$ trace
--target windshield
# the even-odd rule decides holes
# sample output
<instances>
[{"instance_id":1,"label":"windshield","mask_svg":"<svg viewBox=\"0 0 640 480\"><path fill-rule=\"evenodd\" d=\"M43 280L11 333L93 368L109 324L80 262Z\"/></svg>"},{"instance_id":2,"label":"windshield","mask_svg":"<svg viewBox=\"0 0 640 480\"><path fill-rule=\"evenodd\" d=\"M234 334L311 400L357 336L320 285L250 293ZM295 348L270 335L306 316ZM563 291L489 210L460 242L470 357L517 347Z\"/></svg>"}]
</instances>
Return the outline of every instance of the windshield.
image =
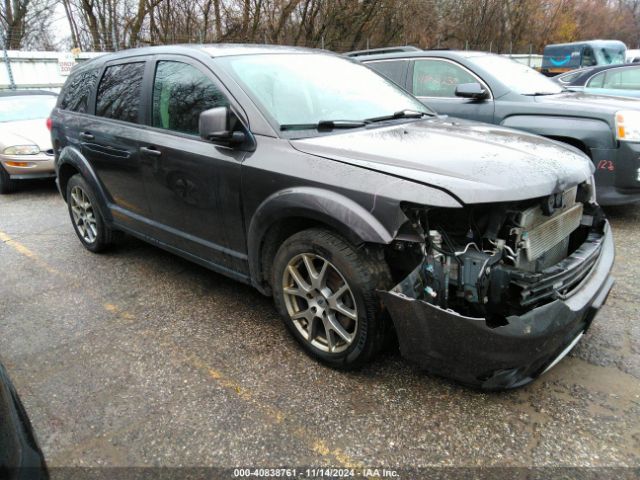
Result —
<instances>
[{"instance_id":1,"label":"windshield","mask_svg":"<svg viewBox=\"0 0 640 480\"><path fill-rule=\"evenodd\" d=\"M5 122L40 119L44 119L49 116L56 103L56 97L52 95L29 95L27 96L16 96L0 97L0 122Z\"/></svg>"},{"instance_id":2,"label":"windshield","mask_svg":"<svg viewBox=\"0 0 640 480\"><path fill-rule=\"evenodd\" d=\"M284 130L283 126L296 125L314 125L321 122L342 120L357 121L392 115L402 110L423 112L433 114L426 106L391 82L366 67L349 60L327 54L264 54L260 55L230 56L219 59L262 110L266 113Z\"/></svg>"},{"instance_id":3,"label":"windshield","mask_svg":"<svg viewBox=\"0 0 640 480\"><path fill-rule=\"evenodd\" d=\"M625 62L626 49L620 47L616 48L608 47L610 48L603 47L601 48L594 48L597 65L624 64Z\"/></svg>"},{"instance_id":4,"label":"windshield","mask_svg":"<svg viewBox=\"0 0 640 480\"><path fill-rule=\"evenodd\" d=\"M564 90L556 83L535 70L527 66L514 61L507 58L496 55L484 55L469 58L470 61L490 73L497 78L513 91L523 95L544 95L560 93Z\"/></svg>"}]
</instances>

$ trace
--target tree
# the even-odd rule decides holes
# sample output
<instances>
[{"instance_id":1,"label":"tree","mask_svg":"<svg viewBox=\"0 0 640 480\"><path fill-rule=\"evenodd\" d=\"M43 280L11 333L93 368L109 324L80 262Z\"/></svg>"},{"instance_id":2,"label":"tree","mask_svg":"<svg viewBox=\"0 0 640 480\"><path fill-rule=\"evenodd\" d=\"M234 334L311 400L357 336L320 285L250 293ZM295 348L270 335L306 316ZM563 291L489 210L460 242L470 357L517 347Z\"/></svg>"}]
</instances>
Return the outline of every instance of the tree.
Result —
<instances>
[{"instance_id":1,"label":"tree","mask_svg":"<svg viewBox=\"0 0 640 480\"><path fill-rule=\"evenodd\" d=\"M6 43L6 48L16 50L22 48L26 38L31 40L32 45L37 45L33 37L35 33L42 33L46 35L52 12L55 6L56 0L3 0L0 4L0 19Z\"/></svg>"}]
</instances>

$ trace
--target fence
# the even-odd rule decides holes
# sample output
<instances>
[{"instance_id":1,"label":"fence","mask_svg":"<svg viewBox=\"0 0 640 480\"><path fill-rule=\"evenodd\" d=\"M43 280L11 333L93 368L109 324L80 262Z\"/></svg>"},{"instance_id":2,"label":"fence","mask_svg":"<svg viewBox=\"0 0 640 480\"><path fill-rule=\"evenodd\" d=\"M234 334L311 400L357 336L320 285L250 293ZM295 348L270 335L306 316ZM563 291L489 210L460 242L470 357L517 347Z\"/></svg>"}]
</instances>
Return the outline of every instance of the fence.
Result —
<instances>
[{"instance_id":1,"label":"fence","mask_svg":"<svg viewBox=\"0 0 640 480\"><path fill-rule=\"evenodd\" d=\"M59 91L71 70L76 64L103 54L94 52L84 52L74 56L69 53L33 51L13 51L9 50L4 57L0 57L2 61L0 68L0 90L14 87L22 89L39 89Z\"/></svg>"}]
</instances>

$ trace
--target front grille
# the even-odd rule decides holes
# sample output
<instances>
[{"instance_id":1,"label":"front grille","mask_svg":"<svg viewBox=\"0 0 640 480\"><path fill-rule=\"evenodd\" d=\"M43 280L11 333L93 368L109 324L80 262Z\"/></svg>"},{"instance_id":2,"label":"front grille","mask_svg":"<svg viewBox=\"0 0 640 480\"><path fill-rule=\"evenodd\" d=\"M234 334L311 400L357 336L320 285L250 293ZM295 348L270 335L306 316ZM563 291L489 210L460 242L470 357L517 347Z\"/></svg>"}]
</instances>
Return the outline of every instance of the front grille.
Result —
<instances>
[{"instance_id":1,"label":"front grille","mask_svg":"<svg viewBox=\"0 0 640 480\"><path fill-rule=\"evenodd\" d=\"M52 156L54 155L54 151L53 149L49 149L44 152L47 155Z\"/></svg>"},{"instance_id":2,"label":"front grille","mask_svg":"<svg viewBox=\"0 0 640 480\"><path fill-rule=\"evenodd\" d=\"M528 261L532 261L538 258L553 248L569 236L580 224L583 211L583 203L578 203L559 214L527 231L523 232L521 237L523 241Z\"/></svg>"}]
</instances>

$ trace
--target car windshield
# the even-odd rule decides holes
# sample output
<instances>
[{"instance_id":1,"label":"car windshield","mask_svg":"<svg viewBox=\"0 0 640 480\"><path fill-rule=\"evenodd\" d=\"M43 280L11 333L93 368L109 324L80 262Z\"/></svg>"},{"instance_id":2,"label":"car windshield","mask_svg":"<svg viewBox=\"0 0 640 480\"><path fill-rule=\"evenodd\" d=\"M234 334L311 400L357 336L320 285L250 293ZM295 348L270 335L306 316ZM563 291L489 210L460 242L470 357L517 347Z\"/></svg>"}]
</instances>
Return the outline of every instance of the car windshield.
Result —
<instances>
[{"instance_id":1,"label":"car windshield","mask_svg":"<svg viewBox=\"0 0 640 480\"><path fill-rule=\"evenodd\" d=\"M624 48L613 48L602 47L600 48L594 48L595 54L597 60L597 64L600 65L621 64L625 63L625 58L626 52Z\"/></svg>"},{"instance_id":2,"label":"car windshield","mask_svg":"<svg viewBox=\"0 0 640 480\"><path fill-rule=\"evenodd\" d=\"M7 122L40 119L44 119L49 116L56 103L56 97L52 95L32 95L18 96L14 96L0 97L0 122Z\"/></svg>"},{"instance_id":3,"label":"car windshield","mask_svg":"<svg viewBox=\"0 0 640 480\"><path fill-rule=\"evenodd\" d=\"M527 66L514 61L507 58L496 55L484 55L476 57L470 57L469 61L489 72L501 81L511 90L523 95L547 95L561 93L564 89L553 81L535 70Z\"/></svg>"},{"instance_id":4,"label":"car windshield","mask_svg":"<svg viewBox=\"0 0 640 480\"><path fill-rule=\"evenodd\" d=\"M388 80L363 65L329 54L266 54L223 57L218 59L265 113L276 121L282 131L296 126L310 128L323 122L349 121L352 126L362 126L363 121L390 116L406 111L419 118L419 111L432 116L433 112L413 97Z\"/></svg>"}]
</instances>

